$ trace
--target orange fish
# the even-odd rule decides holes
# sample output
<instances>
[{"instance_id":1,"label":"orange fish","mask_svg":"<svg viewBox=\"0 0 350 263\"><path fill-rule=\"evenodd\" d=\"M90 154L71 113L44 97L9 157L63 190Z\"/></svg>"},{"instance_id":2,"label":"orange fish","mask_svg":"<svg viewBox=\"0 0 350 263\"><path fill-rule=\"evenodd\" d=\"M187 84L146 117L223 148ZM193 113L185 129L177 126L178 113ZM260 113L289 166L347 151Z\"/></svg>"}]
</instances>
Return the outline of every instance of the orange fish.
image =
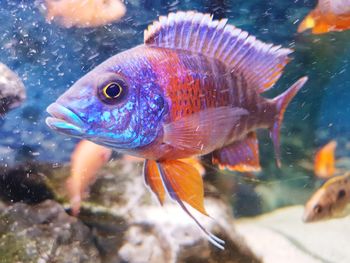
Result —
<instances>
[{"instance_id":1,"label":"orange fish","mask_svg":"<svg viewBox=\"0 0 350 263\"><path fill-rule=\"evenodd\" d=\"M74 26L79 27L96 27L104 25L120 19L120 18L124 16L126 9L125 5L119 0L61 0L57 1L53 0L46 0L46 5L47 11L46 20L49 22L56 20L65 27L70 27Z\"/></svg>"},{"instance_id":2,"label":"orange fish","mask_svg":"<svg viewBox=\"0 0 350 263\"><path fill-rule=\"evenodd\" d=\"M350 208L350 173L346 173L345 175L337 176L328 180L322 187L315 192L306 204L303 217L303 222L314 222L322 220L340 217L343 217L349 214L350 210L347 208Z\"/></svg>"},{"instance_id":3,"label":"orange fish","mask_svg":"<svg viewBox=\"0 0 350 263\"><path fill-rule=\"evenodd\" d=\"M101 146L86 140L83 140L78 143L71 156L71 175L66 182L73 216L74 215L78 215L82 198L90 182L94 180L97 172L103 165L107 163L110 158L112 151L111 149Z\"/></svg>"},{"instance_id":4,"label":"orange fish","mask_svg":"<svg viewBox=\"0 0 350 263\"><path fill-rule=\"evenodd\" d=\"M350 0L319 0L318 4L315 9L311 11L301 23L298 28L299 33L304 31L308 29L312 29L312 34L321 34L326 33L332 31L341 31L345 30L350 29Z\"/></svg>"},{"instance_id":5,"label":"orange fish","mask_svg":"<svg viewBox=\"0 0 350 263\"><path fill-rule=\"evenodd\" d=\"M335 164L335 150L337 145L336 141L333 140L331 141L316 152L314 163L314 172L316 176L324 179L333 176L336 171Z\"/></svg>"}]
</instances>

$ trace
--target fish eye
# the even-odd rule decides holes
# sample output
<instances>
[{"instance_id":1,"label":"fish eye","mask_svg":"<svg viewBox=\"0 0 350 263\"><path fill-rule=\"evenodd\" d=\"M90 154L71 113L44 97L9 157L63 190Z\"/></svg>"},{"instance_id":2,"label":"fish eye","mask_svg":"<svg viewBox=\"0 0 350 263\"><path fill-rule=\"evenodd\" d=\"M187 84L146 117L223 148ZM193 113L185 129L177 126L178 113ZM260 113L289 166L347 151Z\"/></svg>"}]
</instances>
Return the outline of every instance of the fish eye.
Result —
<instances>
[{"instance_id":1,"label":"fish eye","mask_svg":"<svg viewBox=\"0 0 350 263\"><path fill-rule=\"evenodd\" d=\"M343 189L341 189L338 193L337 199L339 200L345 197L346 195L346 191Z\"/></svg>"},{"instance_id":2,"label":"fish eye","mask_svg":"<svg viewBox=\"0 0 350 263\"><path fill-rule=\"evenodd\" d=\"M102 85L102 89L97 93L102 101L108 104L115 104L119 102L125 94L126 90L126 86L124 82L120 80L115 80L117 81L112 81L107 83L107 84Z\"/></svg>"},{"instance_id":3,"label":"fish eye","mask_svg":"<svg viewBox=\"0 0 350 263\"><path fill-rule=\"evenodd\" d=\"M322 206L319 205L315 205L313 210L315 210L313 211L317 214L320 214L322 211Z\"/></svg>"}]
</instances>

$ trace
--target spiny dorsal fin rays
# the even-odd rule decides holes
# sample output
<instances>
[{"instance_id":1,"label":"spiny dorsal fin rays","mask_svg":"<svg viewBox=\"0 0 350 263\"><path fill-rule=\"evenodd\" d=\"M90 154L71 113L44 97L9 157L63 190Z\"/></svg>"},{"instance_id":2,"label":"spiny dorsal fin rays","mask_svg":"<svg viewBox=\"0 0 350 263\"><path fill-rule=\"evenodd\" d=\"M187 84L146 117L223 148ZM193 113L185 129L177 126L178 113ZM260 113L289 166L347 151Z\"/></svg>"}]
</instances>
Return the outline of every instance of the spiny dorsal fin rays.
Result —
<instances>
[{"instance_id":1,"label":"spiny dorsal fin rays","mask_svg":"<svg viewBox=\"0 0 350 263\"><path fill-rule=\"evenodd\" d=\"M288 56L293 50L270 44L266 44L238 28L227 24L227 19L218 20L214 20L211 15L192 12L184 12L170 13L167 17L162 16L145 30L144 37L144 41L146 45L165 48L190 51L220 60L232 71L240 72L259 93L263 92L271 88L281 75L283 69L289 60Z\"/></svg>"}]
</instances>

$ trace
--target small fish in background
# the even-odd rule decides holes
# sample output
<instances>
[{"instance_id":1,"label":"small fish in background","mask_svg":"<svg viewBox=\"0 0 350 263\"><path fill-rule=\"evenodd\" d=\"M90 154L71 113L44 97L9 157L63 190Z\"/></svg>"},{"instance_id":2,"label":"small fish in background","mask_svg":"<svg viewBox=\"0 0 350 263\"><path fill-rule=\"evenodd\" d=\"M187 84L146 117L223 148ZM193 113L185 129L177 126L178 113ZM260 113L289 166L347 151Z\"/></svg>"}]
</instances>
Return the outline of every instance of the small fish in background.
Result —
<instances>
[{"instance_id":1,"label":"small fish in background","mask_svg":"<svg viewBox=\"0 0 350 263\"><path fill-rule=\"evenodd\" d=\"M79 213L81 202L89 185L95 178L98 171L103 165L107 163L111 156L112 150L108 148L98 145L87 140L81 140L76 146L71 156L71 176L67 179L66 184L70 201L73 216Z\"/></svg>"},{"instance_id":2,"label":"small fish in background","mask_svg":"<svg viewBox=\"0 0 350 263\"><path fill-rule=\"evenodd\" d=\"M320 178L325 179L332 177L336 172L337 171L335 167L335 152L337 145L337 141L333 140L328 143L322 147L316 152L314 162L314 172L316 176Z\"/></svg>"},{"instance_id":3,"label":"small fish in background","mask_svg":"<svg viewBox=\"0 0 350 263\"><path fill-rule=\"evenodd\" d=\"M298 32L300 33L306 30L311 29L313 34L322 34L327 33L333 31L341 31L345 30L350 29L350 0L319 0L316 8L312 10L300 24L298 28Z\"/></svg>"},{"instance_id":4,"label":"small fish in background","mask_svg":"<svg viewBox=\"0 0 350 263\"><path fill-rule=\"evenodd\" d=\"M47 22L56 21L63 26L68 28L73 26L85 28L86 27L96 27L105 25L113 22L118 20L124 16L126 12L126 8L121 0L52 0L46 0L45 5L47 10L46 17Z\"/></svg>"},{"instance_id":5,"label":"small fish in background","mask_svg":"<svg viewBox=\"0 0 350 263\"><path fill-rule=\"evenodd\" d=\"M346 173L346 174L339 176L334 177L330 179L314 193L311 197L307 202L305 206L303 217L303 221L307 223L330 219L334 218L343 217L350 214L350 173Z\"/></svg>"},{"instance_id":6,"label":"small fish in background","mask_svg":"<svg viewBox=\"0 0 350 263\"><path fill-rule=\"evenodd\" d=\"M22 102L26 99L26 94L25 87L22 81L17 74L10 69L4 64L0 63L0 117L12 109L20 106Z\"/></svg>"},{"instance_id":7,"label":"small fish in background","mask_svg":"<svg viewBox=\"0 0 350 263\"><path fill-rule=\"evenodd\" d=\"M46 109L50 115L46 120L47 125L54 130L71 136L88 139L94 142L114 149L122 153L144 158L144 181L163 205L166 193L190 216L213 244L222 249L224 241L207 231L186 206L186 204L205 215L203 180L195 166L181 159L213 153L213 162L223 168L247 172L260 170L259 152L256 130L260 128L269 128L274 145L277 165L280 166L280 137L279 133L285 111L289 103L307 81L307 77L301 78L282 94L273 99L263 98L261 94L273 87L289 60L290 49L263 43L247 33L227 23L228 19L214 20L211 15L194 12L177 12L161 18L148 27L144 34L144 44L125 51L110 58L84 76Z\"/></svg>"}]
</instances>

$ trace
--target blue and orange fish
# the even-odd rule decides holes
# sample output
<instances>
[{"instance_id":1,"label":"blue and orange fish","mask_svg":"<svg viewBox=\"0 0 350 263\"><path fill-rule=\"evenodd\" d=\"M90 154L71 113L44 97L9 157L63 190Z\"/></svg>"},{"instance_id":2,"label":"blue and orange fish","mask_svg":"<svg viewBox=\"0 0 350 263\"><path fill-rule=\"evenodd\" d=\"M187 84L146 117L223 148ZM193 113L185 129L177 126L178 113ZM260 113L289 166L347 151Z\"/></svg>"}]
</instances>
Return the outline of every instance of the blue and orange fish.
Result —
<instances>
[{"instance_id":1,"label":"blue and orange fish","mask_svg":"<svg viewBox=\"0 0 350 263\"><path fill-rule=\"evenodd\" d=\"M192 12L177 12L161 18L145 31L143 44L111 57L79 80L54 103L49 106L47 110L51 115L46 121L50 128L69 135L84 138L127 154L145 158L144 177L147 185L162 204L167 192L171 199L175 200L207 235L209 240L219 248L223 248L224 242L206 230L190 212L185 203L205 215L203 181L197 169L180 159L212 153L213 162L223 168L242 171L256 171L260 169L257 137L255 131L259 128L269 128L275 147L277 164L280 165L279 132L286 107L306 81L306 77L301 78L288 90L274 99L263 98L260 94L271 88L280 77L292 50L261 42L246 32L227 24L227 20L213 20L211 15Z\"/></svg>"}]
</instances>

